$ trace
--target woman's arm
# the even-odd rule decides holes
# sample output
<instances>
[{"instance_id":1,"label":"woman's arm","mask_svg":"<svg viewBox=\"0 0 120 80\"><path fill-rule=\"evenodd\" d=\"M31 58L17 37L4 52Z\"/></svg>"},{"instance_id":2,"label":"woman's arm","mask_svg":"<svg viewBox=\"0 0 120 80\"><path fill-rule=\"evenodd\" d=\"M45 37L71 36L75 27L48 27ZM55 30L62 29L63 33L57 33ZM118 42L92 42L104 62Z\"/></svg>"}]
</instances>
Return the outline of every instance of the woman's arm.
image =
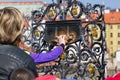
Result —
<instances>
[{"instance_id":1,"label":"woman's arm","mask_svg":"<svg viewBox=\"0 0 120 80\"><path fill-rule=\"evenodd\" d=\"M33 61L37 64L50 61L54 60L59 57L62 53L63 52L64 44L60 44L62 45L58 46L53 50L47 53L38 53L36 54L32 52L31 51L30 56L35 60Z\"/></svg>"}]
</instances>

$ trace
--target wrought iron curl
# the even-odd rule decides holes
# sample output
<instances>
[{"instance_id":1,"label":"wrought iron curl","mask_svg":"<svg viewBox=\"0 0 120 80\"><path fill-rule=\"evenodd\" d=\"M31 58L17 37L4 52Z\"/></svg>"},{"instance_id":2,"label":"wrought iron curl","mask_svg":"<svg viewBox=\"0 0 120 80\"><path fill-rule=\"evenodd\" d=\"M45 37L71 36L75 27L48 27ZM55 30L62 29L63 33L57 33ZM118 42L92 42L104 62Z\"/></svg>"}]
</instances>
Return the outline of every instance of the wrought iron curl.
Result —
<instances>
[{"instance_id":1,"label":"wrought iron curl","mask_svg":"<svg viewBox=\"0 0 120 80\"><path fill-rule=\"evenodd\" d=\"M84 4L82 2L75 0L67 0L63 1L63 0L59 3L55 3L54 0L52 3L47 5L43 5L40 9L32 11L32 26L30 30L28 30L30 34L29 39L28 36L24 35L25 39L25 43L26 41L30 41L29 45L33 47L33 51L34 50L38 52L46 52L51 51L55 46L56 48L56 43L52 43L48 41L48 42L44 39L47 22L42 23L43 20L48 21L67 21L68 15L72 21L78 20L79 18L79 24L80 22L79 28L80 32L78 40L71 43L69 43L65 46L64 55L55 60L58 64L59 65L54 65L48 66L44 65L42 68L38 69L40 73L42 73L49 74L47 73L53 74L61 78L74 78L78 80L88 80L86 79L93 80L100 80L104 79L104 75L105 61L104 57L105 53L106 46L105 41L105 27L103 10L103 6L98 4L93 5L89 4L88 3L85 7ZM42 30L39 30L38 27L42 27ZM27 31L26 29L25 33ZM82 17L85 16L84 18ZM62 19L61 17L62 15Z\"/></svg>"}]
</instances>

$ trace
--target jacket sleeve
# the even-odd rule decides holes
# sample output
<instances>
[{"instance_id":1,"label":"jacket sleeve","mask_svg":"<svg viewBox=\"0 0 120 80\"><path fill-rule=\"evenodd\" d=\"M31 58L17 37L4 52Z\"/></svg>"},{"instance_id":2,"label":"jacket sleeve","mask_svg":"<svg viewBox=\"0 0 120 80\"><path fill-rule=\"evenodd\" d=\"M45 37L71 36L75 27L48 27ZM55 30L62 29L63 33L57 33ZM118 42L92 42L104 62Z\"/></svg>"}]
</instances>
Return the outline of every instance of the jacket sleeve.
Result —
<instances>
[{"instance_id":1,"label":"jacket sleeve","mask_svg":"<svg viewBox=\"0 0 120 80\"><path fill-rule=\"evenodd\" d=\"M61 46L57 46L55 49L47 53L40 53L36 54L31 52L30 55L34 60L35 63L37 64L50 61L53 60L54 60L60 56L58 55L61 55L63 51L63 47Z\"/></svg>"}]
</instances>

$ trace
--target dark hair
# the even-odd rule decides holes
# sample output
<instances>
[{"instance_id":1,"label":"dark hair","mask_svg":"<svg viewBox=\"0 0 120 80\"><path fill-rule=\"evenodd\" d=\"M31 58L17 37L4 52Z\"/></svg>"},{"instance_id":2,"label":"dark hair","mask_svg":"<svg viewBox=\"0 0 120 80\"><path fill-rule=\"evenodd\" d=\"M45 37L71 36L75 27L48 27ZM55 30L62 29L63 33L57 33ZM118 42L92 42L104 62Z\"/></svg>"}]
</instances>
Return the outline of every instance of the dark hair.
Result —
<instances>
[{"instance_id":1,"label":"dark hair","mask_svg":"<svg viewBox=\"0 0 120 80\"><path fill-rule=\"evenodd\" d=\"M11 73L10 78L10 80L34 80L35 78L34 74L31 72L33 71L31 71L26 68L19 68L15 70Z\"/></svg>"}]
</instances>

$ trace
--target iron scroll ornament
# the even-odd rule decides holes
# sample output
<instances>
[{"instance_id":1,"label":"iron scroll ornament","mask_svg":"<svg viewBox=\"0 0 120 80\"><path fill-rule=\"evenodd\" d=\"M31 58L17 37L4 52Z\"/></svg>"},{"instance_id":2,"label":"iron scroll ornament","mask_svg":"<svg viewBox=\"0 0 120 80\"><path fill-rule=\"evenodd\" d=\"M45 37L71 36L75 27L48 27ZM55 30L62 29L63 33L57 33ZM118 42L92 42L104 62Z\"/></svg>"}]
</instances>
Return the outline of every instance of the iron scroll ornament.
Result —
<instances>
[{"instance_id":1,"label":"iron scroll ornament","mask_svg":"<svg viewBox=\"0 0 120 80\"><path fill-rule=\"evenodd\" d=\"M45 66L41 67L38 68L39 73L49 74L47 73L53 74L61 78L73 78L79 80L83 80L87 79L92 80L103 80L104 78L105 65L105 61L104 56L106 51L105 50L106 46L105 45L105 26L104 19L103 8L101 5L97 4L92 6L91 4L87 4L85 7L80 1L74 0L66 0L68 5L63 8L61 6L64 2L63 0L62 3L57 4L59 3L52 2L52 3L42 7L42 9L32 11L32 23L31 38L26 38L26 40L30 41L30 44L35 50L37 45L37 52L47 52L52 50L57 44L56 40L51 40L52 38L56 39L55 35L56 36L60 36L59 35L64 33L69 37L68 42L65 47L64 54L61 58L61 56L57 59L54 61L58 63L58 65ZM43 27L44 24L45 26L41 34L41 30L37 29L40 27ZM72 20L68 21L67 19L66 21L68 14L70 18L71 17ZM61 19L57 21L57 20L62 14L62 19ZM85 15L85 19L82 19L82 16ZM44 23L42 23L43 20L47 21ZM75 38L72 34L77 35ZM64 31L60 33L59 32L60 30ZM39 18L37 22L36 17ZM71 32L71 30L74 31L76 32ZM44 18L47 17L47 19ZM38 32L38 36L37 34Z\"/></svg>"}]
</instances>

